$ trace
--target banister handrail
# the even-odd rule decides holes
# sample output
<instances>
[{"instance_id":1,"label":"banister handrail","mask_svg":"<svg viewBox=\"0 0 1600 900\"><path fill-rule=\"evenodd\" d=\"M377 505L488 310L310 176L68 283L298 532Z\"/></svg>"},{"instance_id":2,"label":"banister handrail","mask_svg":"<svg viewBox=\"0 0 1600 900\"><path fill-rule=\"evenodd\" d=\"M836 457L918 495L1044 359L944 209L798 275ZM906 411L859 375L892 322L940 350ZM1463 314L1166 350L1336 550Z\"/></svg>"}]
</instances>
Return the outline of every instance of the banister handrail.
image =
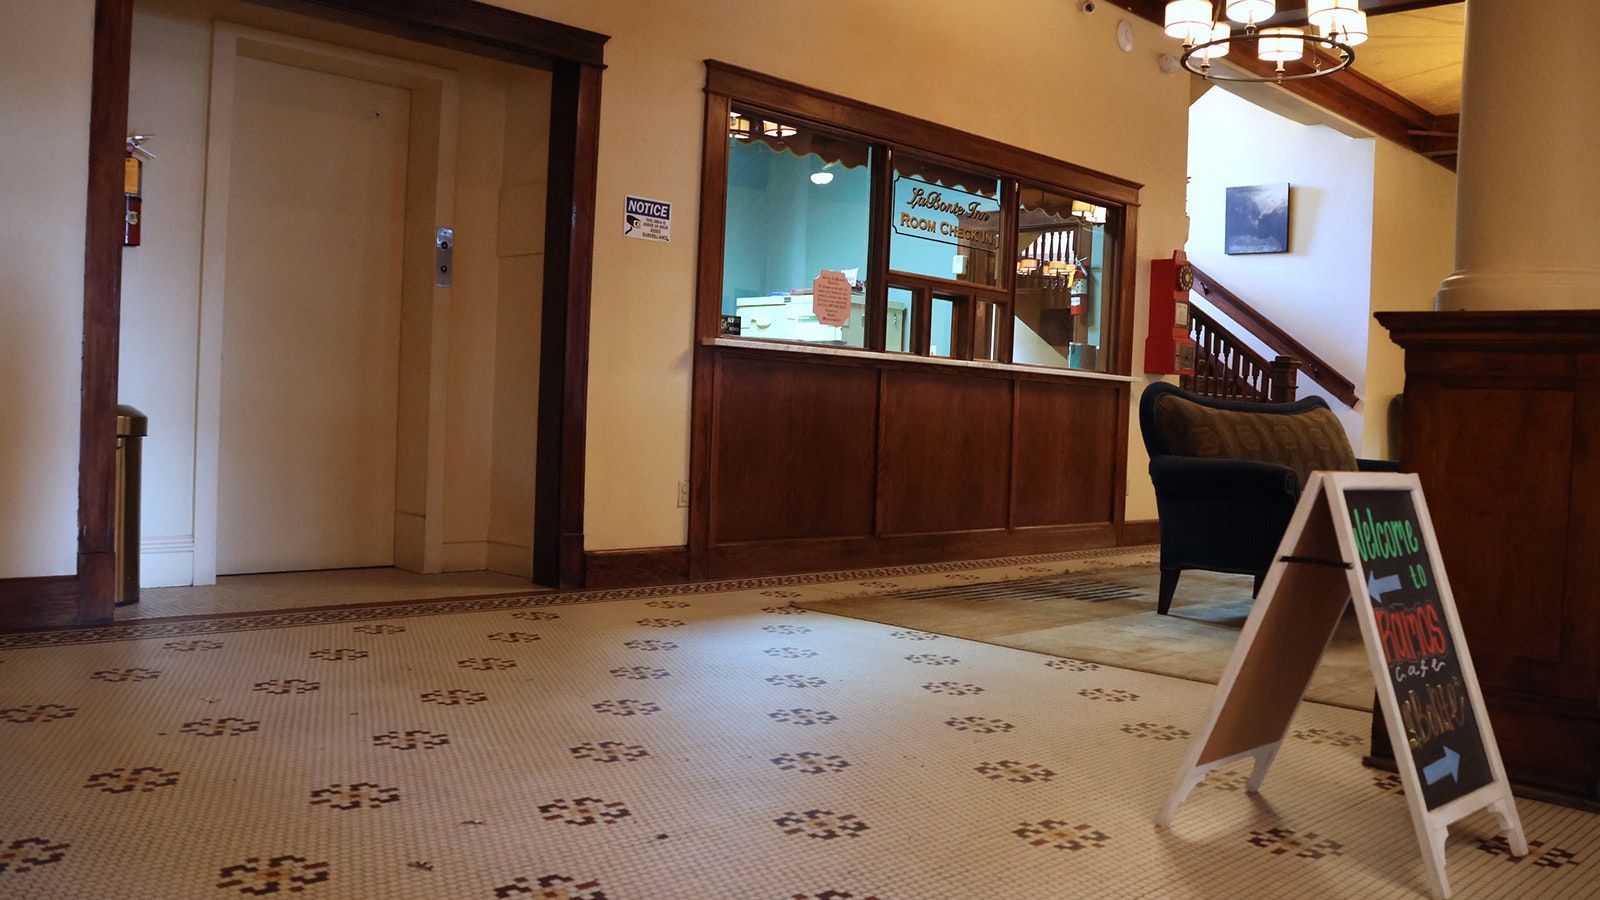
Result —
<instances>
[{"instance_id":1,"label":"banister handrail","mask_svg":"<svg viewBox=\"0 0 1600 900\"><path fill-rule=\"evenodd\" d=\"M1299 367L1319 385L1351 408L1360 400L1351 381L1210 276L1191 264L1194 277L1194 288L1214 306L1275 351L1298 360Z\"/></svg>"},{"instance_id":2,"label":"banister handrail","mask_svg":"<svg viewBox=\"0 0 1600 900\"><path fill-rule=\"evenodd\" d=\"M1286 402L1296 398L1296 362L1288 357L1279 355L1274 361L1266 359L1198 307L1190 306L1191 336L1196 343L1193 373L1180 377L1180 385L1201 395L1261 402Z\"/></svg>"}]
</instances>

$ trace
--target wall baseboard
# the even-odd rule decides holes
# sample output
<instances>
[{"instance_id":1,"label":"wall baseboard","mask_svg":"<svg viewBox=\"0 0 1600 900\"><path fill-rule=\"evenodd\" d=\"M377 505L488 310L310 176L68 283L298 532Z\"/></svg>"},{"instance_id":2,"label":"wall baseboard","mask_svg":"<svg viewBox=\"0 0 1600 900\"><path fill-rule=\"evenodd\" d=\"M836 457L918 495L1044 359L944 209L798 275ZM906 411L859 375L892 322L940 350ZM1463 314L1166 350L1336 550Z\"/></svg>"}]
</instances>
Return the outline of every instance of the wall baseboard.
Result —
<instances>
[{"instance_id":1,"label":"wall baseboard","mask_svg":"<svg viewBox=\"0 0 1600 900\"><path fill-rule=\"evenodd\" d=\"M193 535L173 535L143 538L140 543L139 582L141 588L177 586L186 586L194 584L194 566L195 544Z\"/></svg>"},{"instance_id":2,"label":"wall baseboard","mask_svg":"<svg viewBox=\"0 0 1600 900\"><path fill-rule=\"evenodd\" d=\"M834 542L776 541L758 545L718 548L726 554L713 577L753 577L799 571L826 570L970 559L1108 547L1110 532L1106 526L1073 529L1039 529L980 536L940 535L879 539L875 547L863 547L849 541ZM585 553L585 588L604 589L683 583L691 581L687 546L591 551ZM1115 546L1139 546L1159 543L1159 520L1126 521L1115 533Z\"/></svg>"},{"instance_id":3,"label":"wall baseboard","mask_svg":"<svg viewBox=\"0 0 1600 900\"><path fill-rule=\"evenodd\" d=\"M530 545L519 545L490 541L486 544L488 549L487 566L489 571L531 579L533 551Z\"/></svg>"},{"instance_id":4,"label":"wall baseboard","mask_svg":"<svg viewBox=\"0 0 1600 900\"><path fill-rule=\"evenodd\" d=\"M1160 543L1160 531L1158 518L1151 520L1137 520L1124 522L1120 530L1118 542L1119 546L1136 546Z\"/></svg>"},{"instance_id":5,"label":"wall baseboard","mask_svg":"<svg viewBox=\"0 0 1600 900\"><path fill-rule=\"evenodd\" d=\"M0 579L0 631L13 631L76 625L78 608L78 581L75 575Z\"/></svg>"},{"instance_id":6,"label":"wall baseboard","mask_svg":"<svg viewBox=\"0 0 1600 900\"><path fill-rule=\"evenodd\" d=\"M688 550L686 546L661 547L617 550L588 551L584 554L585 576L585 588L604 589L684 583L690 581Z\"/></svg>"},{"instance_id":7,"label":"wall baseboard","mask_svg":"<svg viewBox=\"0 0 1600 900\"><path fill-rule=\"evenodd\" d=\"M481 571L488 568L489 550L487 542L481 541L463 541L443 543L441 558L441 568L443 572Z\"/></svg>"}]
</instances>

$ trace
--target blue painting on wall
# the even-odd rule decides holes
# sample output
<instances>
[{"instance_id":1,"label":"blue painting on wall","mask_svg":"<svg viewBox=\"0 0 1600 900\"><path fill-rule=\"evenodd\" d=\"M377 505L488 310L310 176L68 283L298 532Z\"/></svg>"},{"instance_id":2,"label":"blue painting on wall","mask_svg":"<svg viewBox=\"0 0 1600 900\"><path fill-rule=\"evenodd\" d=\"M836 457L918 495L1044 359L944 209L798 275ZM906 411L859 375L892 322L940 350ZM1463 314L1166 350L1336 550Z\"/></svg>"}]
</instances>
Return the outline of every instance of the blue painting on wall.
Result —
<instances>
[{"instance_id":1,"label":"blue painting on wall","mask_svg":"<svg viewBox=\"0 0 1600 900\"><path fill-rule=\"evenodd\" d=\"M1289 183L1226 188L1225 235L1225 254L1269 253L1287 252L1289 248Z\"/></svg>"}]
</instances>

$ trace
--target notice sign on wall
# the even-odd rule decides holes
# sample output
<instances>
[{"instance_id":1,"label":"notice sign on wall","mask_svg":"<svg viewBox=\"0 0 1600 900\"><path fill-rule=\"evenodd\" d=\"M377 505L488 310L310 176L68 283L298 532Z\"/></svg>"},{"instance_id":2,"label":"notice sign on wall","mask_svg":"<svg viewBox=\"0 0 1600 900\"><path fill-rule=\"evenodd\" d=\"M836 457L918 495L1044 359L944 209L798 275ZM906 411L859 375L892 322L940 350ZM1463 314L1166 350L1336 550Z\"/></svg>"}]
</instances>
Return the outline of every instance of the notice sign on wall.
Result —
<instances>
[{"instance_id":1,"label":"notice sign on wall","mask_svg":"<svg viewBox=\"0 0 1600 900\"><path fill-rule=\"evenodd\" d=\"M835 327L843 327L848 320L851 310L851 287L849 281L843 272L832 270L822 270L814 281L812 303L813 312L820 324Z\"/></svg>"},{"instance_id":2,"label":"notice sign on wall","mask_svg":"<svg viewBox=\"0 0 1600 900\"><path fill-rule=\"evenodd\" d=\"M670 241L671 223L671 203L632 196L626 196L625 208L624 235L635 238L665 242Z\"/></svg>"}]
</instances>

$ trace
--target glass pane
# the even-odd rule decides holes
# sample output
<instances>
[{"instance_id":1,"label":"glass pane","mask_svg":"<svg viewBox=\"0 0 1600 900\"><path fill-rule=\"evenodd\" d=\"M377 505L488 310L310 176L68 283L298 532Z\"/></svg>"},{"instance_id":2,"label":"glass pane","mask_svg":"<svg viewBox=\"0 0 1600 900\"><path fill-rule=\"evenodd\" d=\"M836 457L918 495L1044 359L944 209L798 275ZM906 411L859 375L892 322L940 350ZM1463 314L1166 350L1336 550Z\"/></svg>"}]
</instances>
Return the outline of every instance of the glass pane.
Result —
<instances>
[{"instance_id":1,"label":"glass pane","mask_svg":"<svg viewBox=\"0 0 1600 900\"><path fill-rule=\"evenodd\" d=\"M903 154L895 155L894 201L891 210L890 269L903 272L989 286L998 284L997 260L1002 223L999 180L994 176L974 174Z\"/></svg>"},{"instance_id":2,"label":"glass pane","mask_svg":"<svg viewBox=\"0 0 1600 900\"><path fill-rule=\"evenodd\" d=\"M909 289L890 287L888 291L888 317L885 346L887 350L894 352L911 352L913 348L912 342L914 315L914 293Z\"/></svg>"},{"instance_id":3,"label":"glass pane","mask_svg":"<svg viewBox=\"0 0 1600 900\"><path fill-rule=\"evenodd\" d=\"M868 249L871 192L868 145L778 120L772 116L736 107L730 119L728 186L722 304L723 316L738 316L740 336L862 347L865 339L863 291ZM848 306L841 296L813 306L813 286L824 271L841 272L848 287Z\"/></svg>"},{"instance_id":4,"label":"glass pane","mask_svg":"<svg viewBox=\"0 0 1600 900\"><path fill-rule=\"evenodd\" d=\"M1025 185L1019 193L1017 277L1014 310L1013 362L1099 371L1106 369L1103 348L1109 344L1107 221L1112 211L1093 202Z\"/></svg>"},{"instance_id":5,"label":"glass pane","mask_svg":"<svg viewBox=\"0 0 1600 900\"><path fill-rule=\"evenodd\" d=\"M952 347L953 331L952 327L954 304L949 298L933 297L931 305L930 326L930 356L953 357Z\"/></svg>"},{"instance_id":6,"label":"glass pane","mask_svg":"<svg viewBox=\"0 0 1600 900\"><path fill-rule=\"evenodd\" d=\"M998 307L993 303L980 300L976 302L975 317L974 350L973 359L978 360L998 360L998 348L996 344L996 322Z\"/></svg>"}]
</instances>

